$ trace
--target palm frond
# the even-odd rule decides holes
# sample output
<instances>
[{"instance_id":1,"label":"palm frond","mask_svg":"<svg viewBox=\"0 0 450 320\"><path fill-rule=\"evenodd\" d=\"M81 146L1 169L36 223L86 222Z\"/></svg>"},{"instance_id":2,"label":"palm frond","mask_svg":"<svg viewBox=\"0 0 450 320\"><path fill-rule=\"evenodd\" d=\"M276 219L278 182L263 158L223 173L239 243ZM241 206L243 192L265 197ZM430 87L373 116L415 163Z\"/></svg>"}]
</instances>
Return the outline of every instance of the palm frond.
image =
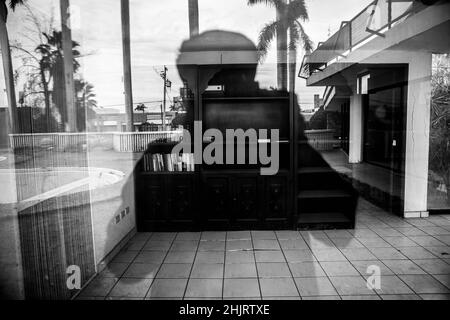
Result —
<instances>
[{"instance_id":1,"label":"palm frond","mask_svg":"<svg viewBox=\"0 0 450 320\"><path fill-rule=\"evenodd\" d=\"M260 63L266 56L268 52L268 50L273 39L275 38L277 31L279 23L278 21L272 21L264 26L259 35L258 43L257 47L258 51L258 57Z\"/></svg>"},{"instance_id":2,"label":"palm frond","mask_svg":"<svg viewBox=\"0 0 450 320\"><path fill-rule=\"evenodd\" d=\"M280 10L287 5L286 4L283 0L248 0L247 4L250 6L258 5L259 4L263 4L270 7L274 7L278 10Z\"/></svg>"},{"instance_id":3,"label":"palm frond","mask_svg":"<svg viewBox=\"0 0 450 320\"><path fill-rule=\"evenodd\" d=\"M299 19L304 22L309 20L309 17L306 5L304 0L294 0L287 5L287 21L291 21Z\"/></svg>"},{"instance_id":4,"label":"palm frond","mask_svg":"<svg viewBox=\"0 0 450 320\"><path fill-rule=\"evenodd\" d=\"M14 11L16 7L16 6L21 5L23 5L24 4L26 0L10 0L9 5L10 8Z\"/></svg>"},{"instance_id":5,"label":"palm frond","mask_svg":"<svg viewBox=\"0 0 450 320\"><path fill-rule=\"evenodd\" d=\"M296 23L298 27L299 35L302 41L303 47L304 50L308 52L308 51L312 51L313 47L313 43L309 36L305 31L301 23L297 21L296 22Z\"/></svg>"}]
</instances>

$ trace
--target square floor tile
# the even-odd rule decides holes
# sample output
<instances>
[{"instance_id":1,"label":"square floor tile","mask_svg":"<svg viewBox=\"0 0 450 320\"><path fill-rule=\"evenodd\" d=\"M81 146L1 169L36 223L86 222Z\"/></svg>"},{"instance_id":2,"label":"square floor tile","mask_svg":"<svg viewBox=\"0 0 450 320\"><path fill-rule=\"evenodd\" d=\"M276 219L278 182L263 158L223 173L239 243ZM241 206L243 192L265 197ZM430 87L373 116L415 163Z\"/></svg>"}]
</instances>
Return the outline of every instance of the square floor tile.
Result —
<instances>
[{"instance_id":1,"label":"square floor tile","mask_svg":"<svg viewBox=\"0 0 450 320\"><path fill-rule=\"evenodd\" d=\"M375 256L379 259L386 260L397 260L408 259L401 253L400 249L399 249L391 247L389 248L370 248L370 250L374 256ZM417 248L415 247L408 247L411 248Z\"/></svg>"},{"instance_id":2,"label":"square floor tile","mask_svg":"<svg viewBox=\"0 0 450 320\"><path fill-rule=\"evenodd\" d=\"M283 231L275 231L276 235L279 240L289 240L298 239L302 239L302 237L298 231L287 231L281 230Z\"/></svg>"},{"instance_id":3,"label":"square floor tile","mask_svg":"<svg viewBox=\"0 0 450 320\"><path fill-rule=\"evenodd\" d=\"M145 242L151 238L152 234L151 232L139 232L135 234L131 240L132 241L141 241Z\"/></svg>"},{"instance_id":4,"label":"square floor tile","mask_svg":"<svg viewBox=\"0 0 450 320\"><path fill-rule=\"evenodd\" d=\"M439 259L425 259L421 260L414 260L412 261L428 273L431 274L435 275L442 274L450 275L450 265L443 261Z\"/></svg>"},{"instance_id":5,"label":"square floor tile","mask_svg":"<svg viewBox=\"0 0 450 320\"><path fill-rule=\"evenodd\" d=\"M341 296L348 295L368 295L375 294L375 292L367 287L367 283L365 279L361 276L348 276L346 277L330 277L330 279L337 291Z\"/></svg>"},{"instance_id":6,"label":"square floor tile","mask_svg":"<svg viewBox=\"0 0 450 320\"><path fill-rule=\"evenodd\" d=\"M397 236L403 236L400 232L392 228L372 228L372 230L380 236L382 237Z\"/></svg>"},{"instance_id":7,"label":"square floor tile","mask_svg":"<svg viewBox=\"0 0 450 320\"><path fill-rule=\"evenodd\" d=\"M141 279L123 278L119 280L110 293L109 296L114 297L127 297L144 298L153 280L154 279Z\"/></svg>"},{"instance_id":8,"label":"square floor tile","mask_svg":"<svg viewBox=\"0 0 450 320\"><path fill-rule=\"evenodd\" d=\"M253 245L255 250L279 250L281 249L279 244L278 241L279 240L273 240L255 239L257 240L253 240Z\"/></svg>"},{"instance_id":9,"label":"square floor tile","mask_svg":"<svg viewBox=\"0 0 450 320\"><path fill-rule=\"evenodd\" d=\"M341 300L341 297L337 295L333 296L313 296L309 297L309 296L302 297L302 300Z\"/></svg>"},{"instance_id":10,"label":"square floor tile","mask_svg":"<svg viewBox=\"0 0 450 320\"><path fill-rule=\"evenodd\" d=\"M199 232L182 232L178 233L175 239L176 240L199 240L201 236L201 233Z\"/></svg>"},{"instance_id":11,"label":"square floor tile","mask_svg":"<svg viewBox=\"0 0 450 320\"><path fill-rule=\"evenodd\" d=\"M410 259L432 259L437 258L435 255L426 249L421 247L406 247L402 248L399 248L399 251L405 256Z\"/></svg>"},{"instance_id":12,"label":"square floor tile","mask_svg":"<svg viewBox=\"0 0 450 320\"><path fill-rule=\"evenodd\" d=\"M340 249L341 251L344 255L349 261L353 261L362 260L362 261L367 260L377 260L377 259L368 249L364 248L352 248L350 249Z\"/></svg>"},{"instance_id":13,"label":"square floor tile","mask_svg":"<svg viewBox=\"0 0 450 320\"><path fill-rule=\"evenodd\" d=\"M435 293L449 293L449 290L442 284L440 282L429 275L400 275L399 277L413 290L418 294Z\"/></svg>"},{"instance_id":14,"label":"square floor tile","mask_svg":"<svg viewBox=\"0 0 450 320\"><path fill-rule=\"evenodd\" d=\"M225 265L225 278L256 278L257 276L256 266L255 263L246 263L240 264L234 263L236 264L229 264Z\"/></svg>"},{"instance_id":15,"label":"square floor tile","mask_svg":"<svg viewBox=\"0 0 450 320\"><path fill-rule=\"evenodd\" d=\"M125 250L127 251L122 251L117 254L112 261L112 262L117 263L129 263L133 261L139 253L139 251L135 251Z\"/></svg>"},{"instance_id":16,"label":"square floor tile","mask_svg":"<svg viewBox=\"0 0 450 320\"><path fill-rule=\"evenodd\" d=\"M379 294L388 294L386 295L395 294L414 294L414 293L401 279L394 275L381 275L380 284L380 289L376 288L375 287L375 291Z\"/></svg>"},{"instance_id":17,"label":"square floor tile","mask_svg":"<svg viewBox=\"0 0 450 320\"><path fill-rule=\"evenodd\" d=\"M299 295L295 284L293 278L269 278L265 279L260 279L261 293L263 297L298 297Z\"/></svg>"},{"instance_id":18,"label":"square floor tile","mask_svg":"<svg viewBox=\"0 0 450 320\"><path fill-rule=\"evenodd\" d=\"M251 235L250 231L229 231L231 232L227 232L226 240L251 240Z\"/></svg>"},{"instance_id":19,"label":"square floor tile","mask_svg":"<svg viewBox=\"0 0 450 320\"><path fill-rule=\"evenodd\" d=\"M359 248L364 248L364 245L355 238L332 238L331 240L335 245L338 249L342 249Z\"/></svg>"},{"instance_id":20,"label":"square floor tile","mask_svg":"<svg viewBox=\"0 0 450 320\"><path fill-rule=\"evenodd\" d=\"M425 272L418 266L411 261L409 260L382 260L383 263L396 274L407 274L411 275L416 274L425 274Z\"/></svg>"},{"instance_id":21,"label":"square floor tile","mask_svg":"<svg viewBox=\"0 0 450 320\"><path fill-rule=\"evenodd\" d=\"M336 291L330 281L325 277L320 278L296 278L294 279L297 285L301 297L308 296L328 296L337 295Z\"/></svg>"},{"instance_id":22,"label":"square floor tile","mask_svg":"<svg viewBox=\"0 0 450 320\"><path fill-rule=\"evenodd\" d=\"M176 263L175 264L169 263L166 263L162 264L160 269L157 274L157 278L167 278L171 279L182 278L189 278L190 272L191 272L192 264L188 264Z\"/></svg>"},{"instance_id":23,"label":"square floor tile","mask_svg":"<svg viewBox=\"0 0 450 320\"><path fill-rule=\"evenodd\" d=\"M284 257L283 252L279 251L257 251L256 250L255 255L256 262L285 262L285 258Z\"/></svg>"},{"instance_id":24,"label":"square floor tile","mask_svg":"<svg viewBox=\"0 0 450 320\"><path fill-rule=\"evenodd\" d=\"M159 264L134 263L133 262L125 272L123 276L123 277L130 278L155 278L156 275L161 265Z\"/></svg>"},{"instance_id":25,"label":"square floor tile","mask_svg":"<svg viewBox=\"0 0 450 320\"><path fill-rule=\"evenodd\" d=\"M199 243L199 241L195 240L187 240L179 241L181 240L177 240L173 241L170 251L196 251Z\"/></svg>"},{"instance_id":26,"label":"square floor tile","mask_svg":"<svg viewBox=\"0 0 450 320\"><path fill-rule=\"evenodd\" d=\"M274 231L251 231L251 235L254 240L261 239L267 240L270 239L277 239L276 235Z\"/></svg>"},{"instance_id":27,"label":"square floor tile","mask_svg":"<svg viewBox=\"0 0 450 320\"><path fill-rule=\"evenodd\" d=\"M327 275L331 277L334 276L359 276L359 275L358 271L354 268L350 262L346 261L342 261L340 262L322 262L320 263L323 269Z\"/></svg>"},{"instance_id":28,"label":"square floor tile","mask_svg":"<svg viewBox=\"0 0 450 320\"><path fill-rule=\"evenodd\" d=\"M446 287L449 289L450 289L450 276L446 275L434 275L432 276L436 279Z\"/></svg>"},{"instance_id":29,"label":"square floor tile","mask_svg":"<svg viewBox=\"0 0 450 320\"><path fill-rule=\"evenodd\" d=\"M372 273L371 269L375 266L376 267L380 268L380 274L383 275L394 275L394 273L385 265L380 261L378 260L369 260L365 261L353 261L351 262L353 266L357 269L360 274L364 276L371 275Z\"/></svg>"},{"instance_id":30,"label":"square floor tile","mask_svg":"<svg viewBox=\"0 0 450 320\"><path fill-rule=\"evenodd\" d=\"M150 238L150 241L156 240L159 241L169 241L174 240L177 234L178 233L172 232L154 232Z\"/></svg>"},{"instance_id":31,"label":"square floor tile","mask_svg":"<svg viewBox=\"0 0 450 320\"><path fill-rule=\"evenodd\" d=\"M407 236L426 236L427 234L421 230L415 227L406 227L402 228L398 228L396 229L404 235Z\"/></svg>"},{"instance_id":32,"label":"square floor tile","mask_svg":"<svg viewBox=\"0 0 450 320\"><path fill-rule=\"evenodd\" d=\"M315 261L317 260L310 249L302 249L300 250L284 250L283 252L288 262L298 262L311 261Z\"/></svg>"},{"instance_id":33,"label":"square floor tile","mask_svg":"<svg viewBox=\"0 0 450 320\"><path fill-rule=\"evenodd\" d=\"M220 231L205 231L207 232L202 232L201 238L202 242L203 240L210 241L225 241L226 239L226 232Z\"/></svg>"},{"instance_id":34,"label":"square floor tile","mask_svg":"<svg viewBox=\"0 0 450 320\"><path fill-rule=\"evenodd\" d=\"M395 237L383 237L383 239L394 247L396 248L407 247L413 247L419 245L413 241L409 238L405 236L397 236Z\"/></svg>"},{"instance_id":35,"label":"square floor tile","mask_svg":"<svg viewBox=\"0 0 450 320\"><path fill-rule=\"evenodd\" d=\"M251 240L228 240L226 243L226 250L228 251L247 250L251 250L253 249L253 245Z\"/></svg>"},{"instance_id":36,"label":"square floor tile","mask_svg":"<svg viewBox=\"0 0 450 320\"><path fill-rule=\"evenodd\" d=\"M182 298L184 294L188 279L157 279L153 281L153 282L145 298Z\"/></svg>"},{"instance_id":37,"label":"square floor tile","mask_svg":"<svg viewBox=\"0 0 450 320\"><path fill-rule=\"evenodd\" d=\"M446 300L446 301L450 300L450 294L421 294L420 297L424 300Z\"/></svg>"},{"instance_id":38,"label":"square floor tile","mask_svg":"<svg viewBox=\"0 0 450 320\"><path fill-rule=\"evenodd\" d=\"M345 230L326 230L324 231L330 239L340 239L344 238L345 239L353 238L353 236L349 231Z\"/></svg>"},{"instance_id":39,"label":"square floor tile","mask_svg":"<svg viewBox=\"0 0 450 320\"><path fill-rule=\"evenodd\" d=\"M130 264L128 263L117 263L111 262L113 263L109 263L100 273L101 278L102 277L115 278L120 278L123 274Z\"/></svg>"},{"instance_id":40,"label":"square floor tile","mask_svg":"<svg viewBox=\"0 0 450 320\"><path fill-rule=\"evenodd\" d=\"M151 240L147 242L143 248L143 250L150 251L167 251L169 250L172 243L172 241L165 241Z\"/></svg>"},{"instance_id":41,"label":"square floor tile","mask_svg":"<svg viewBox=\"0 0 450 320\"><path fill-rule=\"evenodd\" d=\"M308 239L305 239L305 241L310 248L313 249L336 249L336 247L333 242L329 239L322 238L314 239L316 238L312 238Z\"/></svg>"},{"instance_id":42,"label":"square floor tile","mask_svg":"<svg viewBox=\"0 0 450 320\"><path fill-rule=\"evenodd\" d=\"M440 258L443 259L450 257L450 247L448 246L435 246L433 247L426 247L426 251L427 250L433 253L435 256Z\"/></svg>"},{"instance_id":43,"label":"square floor tile","mask_svg":"<svg viewBox=\"0 0 450 320\"><path fill-rule=\"evenodd\" d=\"M222 298L222 285L223 279L189 279L188 285L186 291L185 298Z\"/></svg>"},{"instance_id":44,"label":"square floor tile","mask_svg":"<svg viewBox=\"0 0 450 320\"><path fill-rule=\"evenodd\" d=\"M106 278L98 276L92 280L88 285L86 288L81 291L80 296L85 297L106 297L111 290L117 282L119 280L116 278Z\"/></svg>"},{"instance_id":45,"label":"square floor tile","mask_svg":"<svg viewBox=\"0 0 450 320\"><path fill-rule=\"evenodd\" d=\"M169 252L166 257L164 262L167 263L193 263L196 252L194 251L187 251L183 252L173 251L174 252Z\"/></svg>"},{"instance_id":46,"label":"square floor tile","mask_svg":"<svg viewBox=\"0 0 450 320\"><path fill-rule=\"evenodd\" d=\"M308 245L306 243L302 238L297 238L299 239L291 239L283 240L279 240L280 245L283 250L308 249Z\"/></svg>"},{"instance_id":47,"label":"square floor tile","mask_svg":"<svg viewBox=\"0 0 450 320\"><path fill-rule=\"evenodd\" d=\"M130 241L125 245L123 250L126 250L139 251L143 248L146 242L147 241Z\"/></svg>"},{"instance_id":48,"label":"square floor tile","mask_svg":"<svg viewBox=\"0 0 450 320\"><path fill-rule=\"evenodd\" d=\"M197 252L197 254L195 258L195 263L224 263L225 256L224 252L218 251L217 252L211 251L206 251L204 252Z\"/></svg>"},{"instance_id":49,"label":"square floor tile","mask_svg":"<svg viewBox=\"0 0 450 320\"><path fill-rule=\"evenodd\" d=\"M253 263L255 262L254 253L251 251L227 251L225 255L225 262L226 264L239 263Z\"/></svg>"},{"instance_id":50,"label":"square floor tile","mask_svg":"<svg viewBox=\"0 0 450 320\"><path fill-rule=\"evenodd\" d=\"M349 296L341 296L341 299L344 300L356 301L359 300L381 300L381 298L379 296L375 295L353 295Z\"/></svg>"},{"instance_id":51,"label":"square floor tile","mask_svg":"<svg viewBox=\"0 0 450 320\"><path fill-rule=\"evenodd\" d=\"M320 230L313 230L309 231L300 231L301 236L306 240L309 239L328 239L328 237L326 233L324 231Z\"/></svg>"},{"instance_id":52,"label":"square floor tile","mask_svg":"<svg viewBox=\"0 0 450 320\"><path fill-rule=\"evenodd\" d=\"M245 298L250 297L261 297L258 280L256 279L224 279L223 298L236 297Z\"/></svg>"},{"instance_id":53,"label":"square floor tile","mask_svg":"<svg viewBox=\"0 0 450 320\"><path fill-rule=\"evenodd\" d=\"M410 236L409 238L416 243L421 246L428 247L445 246L445 244L435 238L431 236Z\"/></svg>"},{"instance_id":54,"label":"square floor tile","mask_svg":"<svg viewBox=\"0 0 450 320\"><path fill-rule=\"evenodd\" d=\"M158 264L162 263L166 255L166 253L165 252L153 251L143 251L135 258L134 263Z\"/></svg>"},{"instance_id":55,"label":"square floor tile","mask_svg":"<svg viewBox=\"0 0 450 320\"><path fill-rule=\"evenodd\" d=\"M391 247L391 245L380 237L376 236L378 237L374 237L362 238L364 237L358 238L358 241L368 248L383 247Z\"/></svg>"},{"instance_id":56,"label":"square floor tile","mask_svg":"<svg viewBox=\"0 0 450 320\"><path fill-rule=\"evenodd\" d=\"M212 278L223 278L223 269L224 265L222 264L194 264L190 277L193 278L205 279Z\"/></svg>"},{"instance_id":57,"label":"square floor tile","mask_svg":"<svg viewBox=\"0 0 450 320\"><path fill-rule=\"evenodd\" d=\"M381 295L382 300L421 300L421 299L418 295L412 294L406 294L404 295Z\"/></svg>"},{"instance_id":58,"label":"square floor tile","mask_svg":"<svg viewBox=\"0 0 450 320\"><path fill-rule=\"evenodd\" d=\"M336 248L328 249L317 249L313 248L313 253L319 262L320 261L348 261L345 257L341 252L341 251Z\"/></svg>"},{"instance_id":59,"label":"square floor tile","mask_svg":"<svg viewBox=\"0 0 450 320\"><path fill-rule=\"evenodd\" d=\"M318 262L296 262L294 263L288 263L288 265L290 269L293 276L294 277L322 277L327 276Z\"/></svg>"},{"instance_id":60,"label":"square floor tile","mask_svg":"<svg viewBox=\"0 0 450 320\"><path fill-rule=\"evenodd\" d=\"M292 277L292 276L288 267L287 263L257 263L257 267L258 275L261 278L265 278L286 277Z\"/></svg>"},{"instance_id":61,"label":"square floor tile","mask_svg":"<svg viewBox=\"0 0 450 320\"><path fill-rule=\"evenodd\" d=\"M200 241L200 244L198 248L198 251L225 251L225 241Z\"/></svg>"}]
</instances>

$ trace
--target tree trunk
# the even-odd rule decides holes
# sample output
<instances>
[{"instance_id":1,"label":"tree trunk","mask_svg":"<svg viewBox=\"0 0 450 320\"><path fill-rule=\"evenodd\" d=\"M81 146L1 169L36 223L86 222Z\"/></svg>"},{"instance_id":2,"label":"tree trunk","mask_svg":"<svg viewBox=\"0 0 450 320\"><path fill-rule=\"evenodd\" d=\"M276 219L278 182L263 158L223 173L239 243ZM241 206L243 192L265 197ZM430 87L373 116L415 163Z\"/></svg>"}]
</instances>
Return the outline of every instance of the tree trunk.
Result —
<instances>
[{"instance_id":1,"label":"tree trunk","mask_svg":"<svg viewBox=\"0 0 450 320\"><path fill-rule=\"evenodd\" d=\"M129 0L121 0L121 9L122 31L123 62L124 81L125 101L125 105L127 117L127 132L134 132L133 106L132 87L131 60L130 35L130 25L129 4Z\"/></svg>"},{"instance_id":2,"label":"tree trunk","mask_svg":"<svg viewBox=\"0 0 450 320\"><path fill-rule=\"evenodd\" d=\"M6 22L6 11L0 18L0 44L2 55L3 66L5 81L9 111L10 124L12 133L18 133L19 131L18 120L17 105L15 93L14 74L12 65L12 61L10 51L9 40Z\"/></svg>"},{"instance_id":3,"label":"tree trunk","mask_svg":"<svg viewBox=\"0 0 450 320\"><path fill-rule=\"evenodd\" d=\"M74 73L73 64L73 49L70 23L69 0L60 0L60 5L62 28L62 42L64 65L65 101L66 99L67 125L66 130L70 132L77 132L77 115L75 101Z\"/></svg>"},{"instance_id":4,"label":"tree trunk","mask_svg":"<svg viewBox=\"0 0 450 320\"><path fill-rule=\"evenodd\" d=\"M287 90L288 67L287 62L288 64L287 45L287 29L282 27L277 29L277 83L278 89L283 91ZM277 10L277 20L279 20L285 15ZM286 0L282 0L282 1L286 3Z\"/></svg>"},{"instance_id":5,"label":"tree trunk","mask_svg":"<svg viewBox=\"0 0 450 320\"><path fill-rule=\"evenodd\" d=\"M187 0L189 1L188 5L189 9L189 20L190 38L199 34L199 17L198 4L198 0Z\"/></svg>"}]
</instances>

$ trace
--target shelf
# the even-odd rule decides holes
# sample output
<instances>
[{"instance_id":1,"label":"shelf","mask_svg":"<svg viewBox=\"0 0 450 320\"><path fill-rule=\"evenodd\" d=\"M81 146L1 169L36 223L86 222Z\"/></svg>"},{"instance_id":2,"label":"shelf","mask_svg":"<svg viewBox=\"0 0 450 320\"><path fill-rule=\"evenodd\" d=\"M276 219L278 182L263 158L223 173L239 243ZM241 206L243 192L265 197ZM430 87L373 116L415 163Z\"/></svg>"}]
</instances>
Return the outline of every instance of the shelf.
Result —
<instances>
[{"instance_id":1,"label":"shelf","mask_svg":"<svg viewBox=\"0 0 450 320\"><path fill-rule=\"evenodd\" d=\"M147 176L162 175L192 175L196 173L196 171L169 171L151 172L147 172L141 171L140 170L139 175Z\"/></svg>"},{"instance_id":2,"label":"shelf","mask_svg":"<svg viewBox=\"0 0 450 320\"><path fill-rule=\"evenodd\" d=\"M308 190L300 191L298 195L299 200L300 199L319 199L324 198L322 199L335 198L347 198L352 196L352 195L344 190L336 189L337 190L332 189L328 190L322 190L318 189L320 190Z\"/></svg>"},{"instance_id":3,"label":"shelf","mask_svg":"<svg viewBox=\"0 0 450 320\"><path fill-rule=\"evenodd\" d=\"M289 100L289 96L276 96L268 97L270 96L263 97L259 96L257 97L202 97L202 100L215 100L219 101L230 100L273 100L277 99L282 100Z\"/></svg>"}]
</instances>

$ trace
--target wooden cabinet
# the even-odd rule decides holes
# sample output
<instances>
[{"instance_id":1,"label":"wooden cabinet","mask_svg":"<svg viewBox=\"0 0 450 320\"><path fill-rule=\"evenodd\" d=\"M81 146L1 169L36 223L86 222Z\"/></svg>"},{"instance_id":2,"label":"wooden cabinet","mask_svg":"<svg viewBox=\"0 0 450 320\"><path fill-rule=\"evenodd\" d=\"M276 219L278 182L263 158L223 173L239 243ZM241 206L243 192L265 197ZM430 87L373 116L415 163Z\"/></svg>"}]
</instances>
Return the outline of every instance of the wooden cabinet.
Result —
<instances>
[{"instance_id":1,"label":"wooden cabinet","mask_svg":"<svg viewBox=\"0 0 450 320\"><path fill-rule=\"evenodd\" d=\"M265 228L269 226L277 227L275 224L280 223L287 226L290 221L291 213L290 215L291 208L288 201L288 197L289 183L287 174L280 174L276 176L265 177L257 173L236 172L224 174L214 173L203 173L203 190L204 200L198 199L202 203L201 218L204 228L211 229L222 229L226 228L235 229L252 229Z\"/></svg>"},{"instance_id":2,"label":"wooden cabinet","mask_svg":"<svg viewBox=\"0 0 450 320\"><path fill-rule=\"evenodd\" d=\"M137 223L138 231L167 230L190 230L195 228L196 217L195 200L195 175L182 173L178 174L174 173L170 174L156 174L142 173L137 177L136 184L136 192Z\"/></svg>"}]
</instances>

